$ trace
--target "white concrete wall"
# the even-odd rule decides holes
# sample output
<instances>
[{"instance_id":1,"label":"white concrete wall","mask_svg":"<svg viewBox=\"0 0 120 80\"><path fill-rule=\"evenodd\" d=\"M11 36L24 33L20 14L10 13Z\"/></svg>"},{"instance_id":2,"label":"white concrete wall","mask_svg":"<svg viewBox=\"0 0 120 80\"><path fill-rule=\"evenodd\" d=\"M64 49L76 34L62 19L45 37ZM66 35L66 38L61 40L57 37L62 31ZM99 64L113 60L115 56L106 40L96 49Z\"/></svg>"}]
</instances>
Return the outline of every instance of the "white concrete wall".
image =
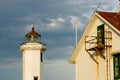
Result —
<instances>
[{"instance_id":1,"label":"white concrete wall","mask_svg":"<svg viewBox=\"0 0 120 80\"><path fill-rule=\"evenodd\" d=\"M37 76L38 78L38 80L43 80L43 68L42 70L43 66L43 62L41 62L41 53L43 49L42 50L43 46L44 45L37 43L25 43L27 44L23 44L21 47L22 52L23 50L23 80L34 80L34 77Z\"/></svg>"},{"instance_id":2,"label":"white concrete wall","mask_svg":"<svg viewBox=\"0 0 120 80\"><path fill-rule=\"evenodd\" d=\"M40 67L43 65L40 65L40 50L26 50L28 51L24 51L23 56L23 80L33 80L34 78L34 76L38 76L38 80L42 80L40 78L43 76L39 75L44 73L40 73Z\"/></svg>"}]
</instances>

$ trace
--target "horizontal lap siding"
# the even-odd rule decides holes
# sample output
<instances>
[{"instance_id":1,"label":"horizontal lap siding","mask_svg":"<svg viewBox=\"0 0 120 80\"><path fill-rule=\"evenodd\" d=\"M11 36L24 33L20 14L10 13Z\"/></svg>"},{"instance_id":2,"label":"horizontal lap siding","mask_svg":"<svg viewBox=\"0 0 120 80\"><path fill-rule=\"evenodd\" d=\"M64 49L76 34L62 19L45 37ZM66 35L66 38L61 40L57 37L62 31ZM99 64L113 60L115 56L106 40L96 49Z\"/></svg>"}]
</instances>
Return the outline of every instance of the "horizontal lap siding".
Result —
<instances>
[{"instance_id":1,"label":"horizontal lap siding","mask_svg":"<svg viewBox=\"0 0 120 80\"><path fill-rule=\"evenodd\" d=\"M77 57L76 64L76 80L96 80L96 64L90 57L86 51L82 51L82 53L80 53L81 55Z\"/></svg>"},{"instance_id":2,"label":"horizontal lap siding","mask_svg":"<svg viewBox=\"0 0 120 80\"><path fill-rule=\"evenodd\" d=\"M112 32L112 51L113 53L120 52L120 35L119 37L116 33Z\"/></svg>"}]
</instances>

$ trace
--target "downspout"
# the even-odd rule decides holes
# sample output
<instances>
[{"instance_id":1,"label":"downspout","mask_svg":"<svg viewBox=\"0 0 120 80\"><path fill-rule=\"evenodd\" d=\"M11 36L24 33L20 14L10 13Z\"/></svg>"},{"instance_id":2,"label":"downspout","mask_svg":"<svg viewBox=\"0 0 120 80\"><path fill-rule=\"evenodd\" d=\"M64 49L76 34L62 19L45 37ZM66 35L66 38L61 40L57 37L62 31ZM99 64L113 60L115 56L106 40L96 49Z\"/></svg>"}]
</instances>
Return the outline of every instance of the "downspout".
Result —
<instances>
[{"instance_id":1,"label":"downspout","mask_svg":"<svg viewBox=\"0 0 120 80\"><path fill-rule=\"evenodd\" d=\"M106 66L106 80L109 80L108 76L109 78L108 73L108 56L107 51L107 47L105 46L105 56L106 56L105 60L106 64L105 62ZM106 40L107 34L105 34L105 45L108 45L107 44L107 38ZM106 33L108 32L106 31L105 31Z\"/></svg>"},{"instance_id":2,"label":"downspout","mask_svg":"<svg viewBox=\"0 0 120 80\"><path fill-rule=\"evenodd\" d=\"M112 46L110 47L108 47L108 52L109 56L108 54L109 58L108 56L109 62L109 80L111 80L111 56ZM109 42L108 40L108 45L112 45L112 34L108 29L108 37L110 37Z\"/></svg>"},{"instance_id":3,"label":"downspout","mask_svg":"<svg viewBox=\"0 0 120 80\"><path fill-rule=\"evenodd\" d=\"M111 56L110 55L111 49L110 44L111 46L111 39L112 35L110 31L108 29L106 36L107 37L106 42L106 68L107 72L106 70L107 74L107 80L111 80L111 62L110 64L111 60L110 62Z\"/></svg>"},{"instance_id":4,"label":"downspout","mask_svg":"<svg viewBox=\"0 0 120 80\"><path fill-rule=\"evenodd\" d=\"M108 57L107 52L107 48L105 48L106 58L106 80L110 80L108 78Z\"/></svg>"}]
</instances>

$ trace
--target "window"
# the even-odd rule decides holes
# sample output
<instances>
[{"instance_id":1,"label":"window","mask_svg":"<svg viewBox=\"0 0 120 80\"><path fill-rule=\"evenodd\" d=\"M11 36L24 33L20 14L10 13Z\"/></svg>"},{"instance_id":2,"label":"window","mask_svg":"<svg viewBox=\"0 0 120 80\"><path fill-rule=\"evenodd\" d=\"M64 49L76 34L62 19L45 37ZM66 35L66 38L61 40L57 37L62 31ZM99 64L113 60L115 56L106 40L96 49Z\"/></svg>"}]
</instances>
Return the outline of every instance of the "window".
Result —
<instances>
[{"instance_id":1,"label":"window","mask_svg":"<svg viewBox=\"0 0 120 80\"><path fill-rule=\"evenodd\" d=\"M31 42L31 36L27 36L26 38L26 42Z\"/></svg>"},{"instance_id":2,"label":"window","mask_svg":"<svg viewBox=\"0 0 120 80\"><path fill-rule=\"evenodd\" d=\"M98 36L97 41L98 45L100 45L100 46L105 44L104 31L104 24L100 25L97 27L97 38Z\"/></svg>"},{"instance_id":3,"label":"window","mask_svg":"<svg viewBox=\"0 0 120 80\"><path fill-rule=\"evenodd\" d=\"M43 53L41 53L41 62L43 62Z\"/></svg>"},{"instance_id":4,"label":"window","mask_svg":"<svg viewBox=\"0 0 120 80\"><path fill-rule=\"evenodd\" d=\"M40 38L39 40L39 36L34 36L34 42L39 42Z\"/></svg>"},{"instance_id":5,"label":"window","mask_svg":"<svg viewBox=\"0 0 120 80\"><path fill-rule=\"evenodd\" d=\"M36 76L34 76L34 80L38 80L38 77Z\"/></svg>"},{"instance_id":6,"label":"window","mask_svg":"<svg viewBox=\"0 0 120 80\"><path fill-rule=\"evenodd\" d=\"M114 80L116 80L120 79L120 52L119 54L115 54L113 57L114 61Z\"/></svg>"}]
</instances>

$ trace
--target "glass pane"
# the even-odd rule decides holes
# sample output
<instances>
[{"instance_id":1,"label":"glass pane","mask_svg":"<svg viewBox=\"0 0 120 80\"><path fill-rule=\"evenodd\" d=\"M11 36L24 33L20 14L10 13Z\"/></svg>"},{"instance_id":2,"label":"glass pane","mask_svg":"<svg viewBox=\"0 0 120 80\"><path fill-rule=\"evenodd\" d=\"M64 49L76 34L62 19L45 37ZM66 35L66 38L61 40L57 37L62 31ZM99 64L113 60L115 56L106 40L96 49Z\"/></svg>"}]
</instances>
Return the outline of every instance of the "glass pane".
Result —
<instances>
[{"instance_id":1,"label":"glass pane","mask_svg":"<svg viewBox=\"0 0 120 80\"><path fill-rule=\"evenodd\" d=\"M34 36L34 42L39 42L39 37L38 36Z\"/></svg>"},{"instance_id":2,"label":"glass pane","mask_svg":"<svg viewBox=\"0 0 120 80\"><path fill-rule=\"evenodd\" d=\"M103 24L97 27L97 33L98 41L98 45L103 45L105 43L104 34L104 24Z\"/></svg>"},{"instance_id":3,"label":"glass pane","mask_svg":"<svg viewBox=\"0 0 120 80\"><path fill-rule=\"evenodd\" d=\"M26 42L31 42L31 36L27 36L29 37L26 37Z\"/></svg>"},{"instance_id":4,"label":"glass pane","mask_svg":"<svg viewBox=\"0 0 120 80\"><path fill-rule=\"evenodd\" d=\"M120 66L120 56L118 56L118 62L117 60L118 63L119 68Z\"/></svg>"},{"instance_id":5,"label":"glass pane","mask_svg":"<svg viewBox=\"0 0 120 80\"><path fill-rule=\"evenodd\" d=\"M114 79L116 80L120 79L120 54L116 54L115 56L114 54Z\"/></svg>"}]
</instances>

